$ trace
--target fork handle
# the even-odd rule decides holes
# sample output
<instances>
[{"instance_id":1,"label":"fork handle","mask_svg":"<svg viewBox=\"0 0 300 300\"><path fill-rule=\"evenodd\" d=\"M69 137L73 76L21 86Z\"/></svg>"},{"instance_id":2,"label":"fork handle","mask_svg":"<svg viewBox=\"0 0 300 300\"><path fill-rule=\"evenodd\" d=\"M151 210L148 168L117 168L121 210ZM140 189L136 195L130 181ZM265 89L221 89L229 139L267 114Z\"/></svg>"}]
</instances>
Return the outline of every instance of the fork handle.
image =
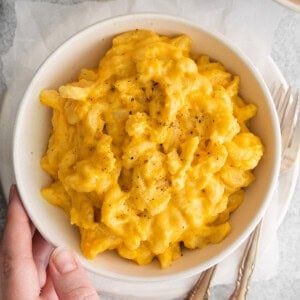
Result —
<instances>
[{"instance_id":1,"label":"fork handle","mask_svg":"<svg viewBox=\"0 0 300 300\"><path fill-rule=\"evenodd\" d=\"M247 294L250 281L254 268L259 238L260 234L262 225L262 220L251 235L248 241L239 269L238 276L235 289L233 293L230 297L229 300L245 300Z\"/></svg>"},{"instance_id":2,"label":"fork handle","mask_svg":"<svg viewBox=\"0 0 300 300\"><path fill-rule=\"evenodd\" d=\"M200 278L196 283L193 288L188 295L186 299L187 300L208 300L209 298L209 292L210 284L214 274L216 267L216 265L206 270Z\"/></svg>"}]
</instances>

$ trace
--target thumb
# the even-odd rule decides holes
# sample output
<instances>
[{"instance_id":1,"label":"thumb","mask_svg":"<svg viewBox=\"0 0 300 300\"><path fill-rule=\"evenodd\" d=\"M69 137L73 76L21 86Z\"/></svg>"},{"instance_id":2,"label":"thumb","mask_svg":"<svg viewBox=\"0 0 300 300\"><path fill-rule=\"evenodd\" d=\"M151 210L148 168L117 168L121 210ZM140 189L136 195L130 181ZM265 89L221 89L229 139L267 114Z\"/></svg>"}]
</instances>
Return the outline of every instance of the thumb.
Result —
<instances>
[{"instance_id":1,"label":"thumb","mask_svg":"<svg viewBox=\"0 0 300 300\"><path fill-rule=\"evenodd\" d=\"M93 287L89 281L87 276L83 268L80 264L78 260L70 250L60 247L55 249L51 255L49 262L49 274L51 277L54 287L59 299L70 300L78 300L82 299L91 300L97 300L99 299L95 289Z\"/></svg>"}]
</instances>

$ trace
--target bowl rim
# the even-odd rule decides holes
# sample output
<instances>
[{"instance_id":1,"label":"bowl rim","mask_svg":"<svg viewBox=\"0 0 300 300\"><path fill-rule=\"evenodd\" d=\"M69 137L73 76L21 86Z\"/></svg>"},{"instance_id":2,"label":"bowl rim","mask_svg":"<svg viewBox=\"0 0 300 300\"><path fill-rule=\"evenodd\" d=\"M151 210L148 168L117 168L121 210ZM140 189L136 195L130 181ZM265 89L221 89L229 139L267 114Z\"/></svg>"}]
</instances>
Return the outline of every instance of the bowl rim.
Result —
<instances>
[{"instance_id":1,"label":"bowl rim","mask_svg":"<svg viewBox=\"0 0 300 300\"><path fill-rule=\"evenodd\" d=\"M228 48L237 56L241 59L255 78L264 96L272 115L276 148L274 152L274 164L272 170L272 174L268 189L260 207L256 212L255 216L247 226L242 234L232 243L224 248L216 255L204 262L196 265L185 270L178 271L173 274L164 274L156 276L136 276L121 274L112 271L102 270L85 263L84 259L79 259L84 268L97 275L127 282L153 282L175 280L187 278L200 273L220 262L236 250L249 236L263 217L272 199L272 195L276 187L276 182L279 174L280 166L281 140L279 122L275 107L270 93L261 74L248 57L235 44L222 34L214 30L208 30L189 20L169 14L161 13L144 12L138 13L123 14L107 18L85 27L72 35L59 45L42 61L37 69L33 74L29 84L26 89L22 97L17 113L13 133L13 168L21 200L27 213L31 220L35 219L34 214L30 208L26 200L26 192L18 171L17 158L18 131L21 129L21 120L20 116L24 113L25 108L32 89L39 74L43 72L49 62L61 51L75 40L79 38L96 27L115 22L134 18L141 19L150 19L174 22L190 27L209 35ZM55 242L55 238L46 236L42 226L33 222L37 229L46 240L56 247L60 245Z\"/></svg>"}]
</instances>

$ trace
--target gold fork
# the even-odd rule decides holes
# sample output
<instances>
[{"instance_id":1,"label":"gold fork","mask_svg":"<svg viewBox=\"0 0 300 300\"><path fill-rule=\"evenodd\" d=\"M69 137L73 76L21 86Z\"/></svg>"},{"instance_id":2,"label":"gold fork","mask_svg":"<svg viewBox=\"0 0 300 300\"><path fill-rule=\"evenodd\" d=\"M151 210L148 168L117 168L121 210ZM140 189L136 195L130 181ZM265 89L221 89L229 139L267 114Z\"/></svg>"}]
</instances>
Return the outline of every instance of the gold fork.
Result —
<instances>
[{"instance_id":1,"label":"gold fork","mask_svg":"<svg viewBox=\"0 0 300 300\"><path fill-rule=\"evenodd\" d=\"M299 89L292 97L292 90L290 87L286 89L281 85L274 88L272 94L279 118L282 140L282 151L281 174L289 170L296 161L300 146L300 140L295 134L297 130L300 130L300 121L299 117L300 101ZM256 228L250 236L247 243L240 265L236 282L236 286L234 291L230 297L230 300L239 300L246 299L249 284L254 268L259 238L262 225L262 221L260 221ZM201 274L201 276L188 295L186 299L189 300L204 300L209 299L210 291L209 291L211 282L217 265L215 265Z\"/></svg>"}]
</instances>

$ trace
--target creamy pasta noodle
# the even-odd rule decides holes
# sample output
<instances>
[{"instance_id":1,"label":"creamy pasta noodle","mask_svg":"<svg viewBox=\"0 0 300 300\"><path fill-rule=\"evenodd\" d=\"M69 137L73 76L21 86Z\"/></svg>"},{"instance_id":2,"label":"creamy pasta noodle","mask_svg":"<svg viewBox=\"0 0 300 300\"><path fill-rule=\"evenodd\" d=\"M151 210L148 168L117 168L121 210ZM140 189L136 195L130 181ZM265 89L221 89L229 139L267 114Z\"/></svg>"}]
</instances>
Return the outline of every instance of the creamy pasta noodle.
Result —
<instances>
[{"instance_id":1,"label":"creamy pasta noodle","mask_svg":"<svg viewBox=\"0 0 300 300\"><path fill-rule=\"evenodd\" d=\"M147 30L136 30L120 34L112 40L112 45L95 69L82 69L77 81L63 85L57 90L43 90L40 95L40 102L52 108L52 130L47 150L41 161L41 166L53 179L52 183L41 191L43 197L52 204L61 207L70 218L70 222L78 227L81 235L81 249L86 258L93 259L103 251L115 249L119 255L143 265L150 263L154 258L158 259L162 268L166 268L180 256L183 248L194 249L222 241L230 232L230 215L242 202L246 188L254 179L253 171L263 154L262 140L250 131L248 122L256 113L256 106L245 102L238 94L239 77L229 73L221 63L213 61L206 55L195 55L190 53L191 39L185 35L173 37L162 36Z\"/></svg>"}]
</instances>

